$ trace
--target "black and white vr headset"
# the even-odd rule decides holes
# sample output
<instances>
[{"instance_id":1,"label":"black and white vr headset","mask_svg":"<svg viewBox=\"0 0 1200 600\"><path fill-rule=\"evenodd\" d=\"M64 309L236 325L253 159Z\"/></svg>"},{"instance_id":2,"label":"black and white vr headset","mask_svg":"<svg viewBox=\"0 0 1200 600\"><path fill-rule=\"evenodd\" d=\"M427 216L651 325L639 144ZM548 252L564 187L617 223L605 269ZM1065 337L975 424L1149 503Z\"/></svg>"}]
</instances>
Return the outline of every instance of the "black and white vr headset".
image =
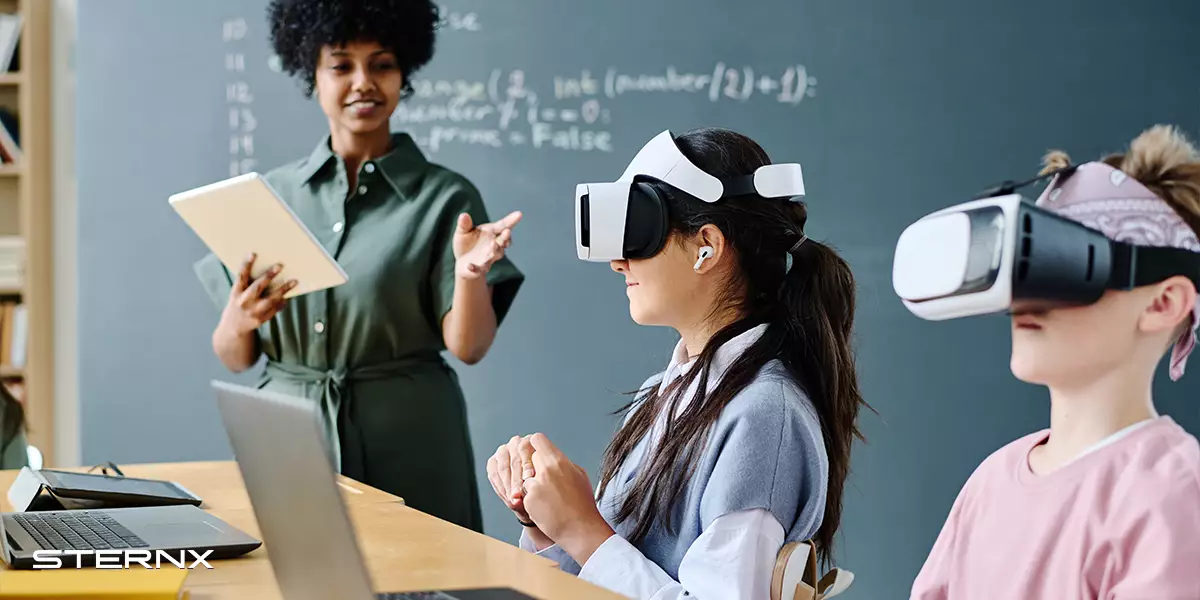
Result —
<instances>
[{"instance_id":1,"label":"black and white vr headset","mask_svg":"<svg viewBox=\"0 0 1200 600\"><path fill-rule=\"evenodd\" d=\"M766 198L803 197L804 187L801 166L795 163L765 165L750 175L719 180L691 163L678 148L670 131L663 131L647 143L636 155L618 180L610 183L585 183L577 185L575 197L576 215L576 241L578 258L589 261L602 261L649 258L657 254L665 243L669 232L667 203L648 182L655 181L666 184L702 201L710 203L735 196L754 195Z\"/></svg>"},{"instance_id":2,"label":"black and white vr headset","mask_svg":"<svg viewBox=\"0 0 1200 600\"><path fill-rule=\"evenodd\" d=\"M912 313L926 320L941 320L994 313L1035 312L1058 307L1086 305L1099 300L1106 290L1126 290L1180 275L1188 277L1200 288L1200 253L1177 247L1140 245L1111 239L1100 231L1056 213L1015 193L1017 189L1048 177L1070 178L1077 165L1021 183L1003 185L971 201L933 212L906 227L896 244L893 266L893 289Z\"/></svg>"}]
</instances>

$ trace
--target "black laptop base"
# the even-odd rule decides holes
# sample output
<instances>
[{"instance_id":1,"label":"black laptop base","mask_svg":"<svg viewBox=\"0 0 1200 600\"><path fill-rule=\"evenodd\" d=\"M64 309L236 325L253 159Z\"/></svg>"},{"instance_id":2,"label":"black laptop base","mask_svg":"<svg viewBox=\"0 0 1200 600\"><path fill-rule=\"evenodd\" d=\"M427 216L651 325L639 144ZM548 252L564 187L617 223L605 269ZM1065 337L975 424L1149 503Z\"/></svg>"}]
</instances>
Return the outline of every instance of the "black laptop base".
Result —
<instances>
[{"instance_id":1,"label":"black laptop base","mask_svg":"<svg viewBox=\"0 0 1200 600\"><path fill-rule=\"evenodd\" d=\"M164 568L175 566L205 568L204 562L233 558L247 554L260 547L262 542L192 505L154 507L6 513L0 516L0 531L5 535L3 559L13 569L76 568L92 567L111 568L137 567Z\"/></svg>"}]
</instances>

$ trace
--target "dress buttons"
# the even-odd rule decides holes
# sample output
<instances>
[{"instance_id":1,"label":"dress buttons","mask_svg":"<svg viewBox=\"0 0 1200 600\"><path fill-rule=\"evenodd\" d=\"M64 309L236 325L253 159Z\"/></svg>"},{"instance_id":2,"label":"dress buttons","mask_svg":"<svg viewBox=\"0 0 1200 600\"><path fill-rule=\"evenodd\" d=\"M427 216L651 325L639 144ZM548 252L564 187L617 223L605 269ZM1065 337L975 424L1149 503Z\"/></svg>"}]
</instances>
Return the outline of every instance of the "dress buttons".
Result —
<instances>
[{"instance_id":1,"label":"dress buttons","mask_svg":"<svg viewBox=\"0 0 1200 600\"><path fill-rule=\"evenodd\" d=\"M364 168L364 170L368 173L373 173L375 170L375 165L372 163L367 163Z\"/></svg>"},{"instance_id":2,"label":"dress buttons","mask_svg":"<svg viewBox=\"0 0 1200 600\"><path fill-rule=\"evenodd\" d=\"M367 192L367 188L368 189L366 185L360 185L358 189L358 194L363 195Z\"/></svg>"},{"instance_id":3,"label":"dress buttons","mask_svg":"<svg viewBox=\"0 0 1200 600\"><path fill-rule=\"evenodd\" d=\"M319 321L318 321L314 324L314 330L318 333L322 333L325 329L323 322Z\"/></svg>"},{"instance_id":4,"label":"dress buttons","mask_svg":"<svg viewBox=\"0 0 1200 600\"><path fill-rule=\"evenodd\" d=\"M333 226L332 228L335 233L338 233L342 231L343 227L343 223L341 222L336 222Z\"/></svg>"}]
</instances>

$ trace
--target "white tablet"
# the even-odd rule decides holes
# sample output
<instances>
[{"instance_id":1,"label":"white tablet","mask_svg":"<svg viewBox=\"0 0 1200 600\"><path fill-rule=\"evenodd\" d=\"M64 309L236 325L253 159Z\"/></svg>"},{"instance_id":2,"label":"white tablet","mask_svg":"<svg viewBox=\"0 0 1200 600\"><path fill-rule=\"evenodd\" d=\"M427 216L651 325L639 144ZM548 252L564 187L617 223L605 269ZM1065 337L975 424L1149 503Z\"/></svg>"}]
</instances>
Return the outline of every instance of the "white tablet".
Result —
<instances>
[{"instance_id":1,"label":"white tablet","mask_svg":"<svg viewBox=\"0 0 1200 600\"><path fill-rule=\"evenodd\" d=\"M285 294L288 298L344 284L348 279L346 273L297 216L259 173L249 173L169 196L169 204L236 278L246 257L253 252L256 256L252 271L252 281L275 264L283 264L283 269L272 281L272 290L292 279L297 280L297 286Z\"/></svg>"}]
</instances>

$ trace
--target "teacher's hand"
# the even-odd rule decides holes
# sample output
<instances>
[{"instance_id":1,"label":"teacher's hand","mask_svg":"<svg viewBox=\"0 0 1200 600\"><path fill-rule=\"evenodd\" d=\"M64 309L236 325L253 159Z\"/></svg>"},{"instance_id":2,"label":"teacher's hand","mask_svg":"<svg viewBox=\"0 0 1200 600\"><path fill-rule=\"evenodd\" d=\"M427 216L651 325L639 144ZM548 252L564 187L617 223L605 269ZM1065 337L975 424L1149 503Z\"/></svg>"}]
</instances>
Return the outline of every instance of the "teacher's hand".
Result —
<instances>
[{"instance_id":1,"label":"teacher's hand","mask_svg":"<svg viewBox=\"0 0 1200 600\"><path fill-rule=\"evenodd\" d=\"M541 530L574 558L581 565L585 564L595 550L615 533L598 510L589 478L584 469L573 463L543 434L536 433L529 437L533 452L534 476L524 481L525 493L524 508Z\"/></svg>"},{"instance_id":2,"label":"teacher's hand","mask_svg":"<svg viewBox=\"0 0 1200 600\"><path fill-rule=\"evenodd\" d=\"M295 287L297 282L292 279L272 292L267 292L271 283L281 270L282 265L275 265L258 278L251 281L252 266L256 257L252 255L244 261L237 278L233 283L228 302L221 317L220 325L236 336L244 336L254 331L278 313L286 304L285 293Z\"/></svg>"},{"instance_id":3,"label":"teacher's hand","mask_svg":"<svg viewBox=\"0 0 1200 600\"><path fill-rule=\"evenodd\" d=\"M512 228L521 220L522 212L514 211L499 221L473 226L471 217L467 213L460 214L453 239L453 250L456 260L456 275L463 279L472 280L482 277L488 273L492 264L504 256L505 251L512 243Z\"/></svg>"}]
</instances>

